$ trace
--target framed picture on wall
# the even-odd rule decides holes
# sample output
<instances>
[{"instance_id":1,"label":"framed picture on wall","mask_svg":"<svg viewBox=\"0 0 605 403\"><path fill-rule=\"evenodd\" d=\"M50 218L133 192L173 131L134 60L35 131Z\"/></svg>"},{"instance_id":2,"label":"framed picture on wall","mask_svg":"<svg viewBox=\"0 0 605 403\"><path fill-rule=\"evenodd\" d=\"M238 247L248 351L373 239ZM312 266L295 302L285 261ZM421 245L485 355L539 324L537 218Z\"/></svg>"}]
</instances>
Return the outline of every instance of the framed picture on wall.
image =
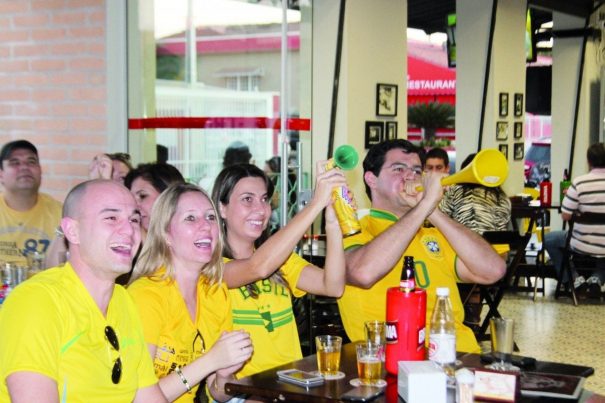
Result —
<instances>
[{"instance_id":1,"label":"framed picture on wall","mask_svg":"<svg viewBox=\"0 0 605 403\"><path fill-rule=\"evenodd\" d=\"M508 108L509 94L507 93L500 93L499 96L499 115L500 117L504 117L508 116Z\"/></svg>"},{"instance_id":2,"label":"framed picture on wall","mask_svg":"<svg viewBox=\"0 0 605 403\"><path fill-rule=\"evenodd\" d=\"M522 160L524 157L524 143L515 143L514 146L514 160Z\"/></svg>"},{"instance_id":3,"label":"framed picture on wall","mask_svg":"<svg viewBox=\"0 0 605 403\"><path fill-rule=\"evenodd\" d=\"M381 142L384 138L384 123L380 121L365 121L365 148L368 149L372 146Z\"/></svg>"},{"instance_id":4,"label":"framed picture on wall","mask_svg":"<svg viewBox=\"0 0 605 403\"><path fill-rule=\"evenodd\" d=\"M397 100L398 86L394 84L377 83L376 102L376 116L388 116L393 117L397 116Z\"/></svg>"},{"instance_id":5,"label":"framed picture on wall","mask_svg":"<svg viewBox=\"0 0 605 403\"><path fill-rule=\"evenodd\" d=\"M502 140L507 140L508 136L508 122L504 121L499 121L497 122L496 131L496 139L499 140L504 141Z\"/></svg>"},{"instance_id":6,"label":"framed picture on wall","mask_svg":"<svg viewBox=\"0 0 605 403\"><path fill-rule=\"evenodd\" d=\"M523 122L515 122L514 125L514 139L521 139L523 136Z\"/></svg>"},{"instance_id":7,"label":"framed picture on wall","mask_svg":"<svg viewBox=\"0 0 605 403\"><path fill-rule=\"evenodd\" d=\"M519 117L523 115L523 94L521 93L515 93L514 96L514 115L515 117Z\"/></svg>"},{"instance_id":8,"label":"framed picture on wall","mask_svg":"<svg viewBox=\"0 0 605 403\"><path fill-rule=\"evenodd\" d=\"M389 121L391 122L386 122L386 126L385 131L386 135L385 136L385 140L389 140L396 139L397 137L397 131L398 123L395 121Z\"/></svg>"},{"instance_id":9,"label":"framed picture on wall","mask_svg":"<svg viewBox=\"0 0 605 403\"><path fill-rule=\"evenodd\" d=\"M498 146L498 150L504 155L507 160L508 160L508 145L506 144L499 144Z\"/></svg>"}]
</instances>

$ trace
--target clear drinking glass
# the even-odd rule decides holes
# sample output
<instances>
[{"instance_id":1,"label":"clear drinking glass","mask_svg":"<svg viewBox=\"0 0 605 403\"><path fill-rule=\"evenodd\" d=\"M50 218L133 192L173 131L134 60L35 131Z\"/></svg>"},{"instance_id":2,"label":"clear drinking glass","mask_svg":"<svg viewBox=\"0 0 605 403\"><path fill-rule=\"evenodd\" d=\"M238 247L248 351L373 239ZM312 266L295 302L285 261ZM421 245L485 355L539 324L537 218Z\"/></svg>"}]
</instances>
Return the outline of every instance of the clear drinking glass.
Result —
<instances>
[{"instance_id":1,"label":"clear drinking glass","mask_svg":"<svg viewBox=\"0 0 605 403\"><path fill-rule=\"evenodd\" d=\"M29 268L28 277L30 277L40 272L44 269L45 254L37 251L26 251L26 256Z\"/></svg>"},{"instance_id":2,"label":"clear drinking glass","mask_svg":"<svg viewBox=\"0 0 605 403\"><path fill-rule=\"evenodd\" d=\"M366 341L371 342L379 346L380 353L381 359L384 363L385 357L386 333L386 326L385 322L376 320L366 321L364 325L365 329Z\"/></svg>"},{"instance_id":3,"label":"clear drinking glass","mask_svg":"<svg viewBox=\"0 0 605 403\"><path fill-rule=\"evenodd\" d=\"M357 363L358 375L360 383L364 385L375 386L380 386L385 382L381 379L382 371L382 353L379 345L369 341L364 341L356 344Z\"/></svg>"},{"instance_id":4,"label":"clear drinking glass","mask_svg":"<svg viewBox=\"0 0 605 403\"><path fill-rule=\"evenodd\" d=\"M499 371L519 371L519 368L511 364L511 360L514 344L514 320L510 318L490 318L490 333L492 349L492 354L494 358L494 362L486 367L487 368Z\"/></svg>"},{"instance_id":5,"label":"clear drinking glass","mask_svg":"<svg viewBox=\"0 0 605 403\"><path fill-rule=\"evenodd\" d=\"M340 359L342 342L342 338L338 336L326 335L321 335L315 337L317 353L318 372L327 378L338 376L339 374Z\"/></svg>"}]
</instances>

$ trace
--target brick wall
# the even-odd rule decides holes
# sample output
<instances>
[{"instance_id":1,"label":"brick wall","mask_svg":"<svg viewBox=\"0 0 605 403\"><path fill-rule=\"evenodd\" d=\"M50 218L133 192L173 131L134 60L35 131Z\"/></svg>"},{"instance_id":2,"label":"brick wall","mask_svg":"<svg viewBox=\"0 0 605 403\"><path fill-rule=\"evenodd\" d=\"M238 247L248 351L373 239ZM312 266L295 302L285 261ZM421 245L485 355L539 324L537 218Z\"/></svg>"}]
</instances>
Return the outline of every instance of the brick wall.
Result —
<instances>
[{"instance_id":1,"label":"brick wall","mask_svg":"<svg viewBox=\"0 0 605 403\"><path fill-rule=\"evenodd\" d=\"M62 201L68 190L74 185L87 178L87 165L95 154L106 151L108 146L106 112L105 0L0 0L0 144L15 139L24 138L35 144L39 150L43 171L42 190Z\"/></svg>"}]
</instances>

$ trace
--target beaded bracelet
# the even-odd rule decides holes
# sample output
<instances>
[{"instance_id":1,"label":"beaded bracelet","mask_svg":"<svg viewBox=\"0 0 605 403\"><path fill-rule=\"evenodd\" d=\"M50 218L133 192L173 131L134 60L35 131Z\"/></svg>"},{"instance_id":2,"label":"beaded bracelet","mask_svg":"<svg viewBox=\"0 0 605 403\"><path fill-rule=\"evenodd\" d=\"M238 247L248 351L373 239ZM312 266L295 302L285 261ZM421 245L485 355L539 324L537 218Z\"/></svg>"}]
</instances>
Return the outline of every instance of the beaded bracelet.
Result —
<instances>
[{"instance_id":1,"label":"beaded bracelet","mask_svg":"<svg viewBox=\"0 0 605 403\"><path fill-rule=\"evenodd\" d=\"M192 388L191 387L181 370L182 369L178 366L176 366L175 371L178 375L185 386L187 390L188 393L191 393Z\"/></svg>"}]
</instances>

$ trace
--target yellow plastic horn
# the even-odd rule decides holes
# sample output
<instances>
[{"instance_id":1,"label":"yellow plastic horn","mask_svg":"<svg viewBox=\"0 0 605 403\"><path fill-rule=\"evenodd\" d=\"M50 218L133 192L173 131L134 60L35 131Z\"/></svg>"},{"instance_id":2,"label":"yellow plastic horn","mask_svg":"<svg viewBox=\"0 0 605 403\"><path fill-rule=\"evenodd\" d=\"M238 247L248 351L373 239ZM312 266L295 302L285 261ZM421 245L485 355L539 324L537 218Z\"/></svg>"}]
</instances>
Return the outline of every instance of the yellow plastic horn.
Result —
<instances>
[{"instance_id":1,"label":"yellow plastic horn","mask_svg":"<svg viewBox=\"0 0 605 403\"><path fill-rule=\"evenodd\" d=\"M350 170L355 168L359 160L359 156L357 152L354 147L345 144L338 147L335 151L333 155L334 165L344 170Z\"/></svg>"},{"instance_id":2,"label":"yellow plastic horn","mask_svg":"<svg viewBox=\"0 0 605 403\"><path fill-rule=\"evenodd\" d=\"M452 175L445 177L441 180L441 184L444 186L460 183L469 183L480 184L487 187L496 187L501 185L506 179L508 175L509 169L508 163L506 158L498 149L484 149L475 156L470 164L460 171ZM423 191L423 186L417 186L416 191Z\"/></svg>"},{"instance_id":3,"label":"yellow plastic horn","mask_svg":"<svg viewBox=\"0 0 605 403\"><path fill-rule=\"evenodd\" d=\"M496 187L501 185L506 179L508 175L509 169L508 163L506 158L498 149L485 149L476 154L471 163L462 170L450 176L444 177L441 182L443 186L459 183L471 183L480 184L487 187Z\"/></svg>"}]
</instances>

